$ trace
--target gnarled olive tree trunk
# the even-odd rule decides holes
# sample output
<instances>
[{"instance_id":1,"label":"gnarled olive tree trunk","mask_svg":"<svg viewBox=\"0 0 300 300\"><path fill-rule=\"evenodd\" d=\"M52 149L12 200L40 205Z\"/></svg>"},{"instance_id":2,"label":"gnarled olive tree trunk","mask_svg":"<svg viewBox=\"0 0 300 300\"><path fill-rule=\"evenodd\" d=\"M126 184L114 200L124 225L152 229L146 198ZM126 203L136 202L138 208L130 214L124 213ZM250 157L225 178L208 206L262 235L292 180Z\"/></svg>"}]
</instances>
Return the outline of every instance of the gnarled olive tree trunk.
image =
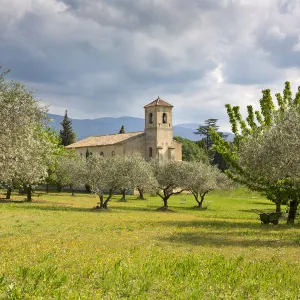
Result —
<instances>
[{"instance_id":1,"label":"gnarled olive tree trunk","mask_svg":"<svg viewBox=\"0 0 300 300\"><path fill-rule=\"evenodd\" d=\"M294 199L290 201L289 210L287 221L287 224L294 224L294 223L296 217L298 204L298 199Z\"/></svg>"},{"instance_id":2,"label":"gnarled olive tree trunk","mask_svg":"<svg viewBox=\"0 0 300 300\"><path fill-rule=\"evenodd\" d=\"M138 199L141 200L145 200L144 195L144 190L140 188L138 188L139 195Z\"/></svg>"},{"instance_id":3,"label":"gnarled olive tree trunk","mask_svg":"<svg viewBox=\"0 0 300 300\"><path fill-rule=\"evenodd\" d=\"M25 200L31 202L32 200L32 188L30 184L29 186L27 186L25 190L26 190L27 199Z\"/></svg>"},{"instance_id":4,"label":"gnarled olive tree trunk","mask_svg":"<svg viewBox=\"0 0 300 300\"><path fill-rule=\"evenodd\" d=\"M126 202L127 201L126 198L126 189L122 189L121 192L122 196L120 200L122 202Z\"/></svg>"},{"instance_id":5,"label":"gnarled olive tree trunk","mask_svg":"<svg viewBox=\"0 0 300 300\"><path fill-rule=\"evenodd\" d=\"M12 189L13 188L9 187L8 186L5 199L10 200L11 196Z\"/></svg>"},{"instance_id":6,"label":"gnarled olive tree trunk","mask_svg":"<svg viewBox=\"0 0 300 300\"><path fill-rule=\"evenodd\" d=\"M108 202L109 202L113 195L113 191L111 188L109 191L109 194L105 201L103 202L102 206L99 207L106 209L107 209Z\"/></svg>"},{"instance_id":7,"label":"gnarled olive tree trunk","mask_svg":"<svg viewBox=\"0 0 300 300\"><path fill-rule=\"evenodd\" d=\"M197 207L200 208L204 207L203 206L204 199L206 195L208 192L209 191L202 193L202 194L195 191L192 191L192 193L198 205ZM200 195L200 199L199 201L199 197Z\"/></svg>"}]
</instances>

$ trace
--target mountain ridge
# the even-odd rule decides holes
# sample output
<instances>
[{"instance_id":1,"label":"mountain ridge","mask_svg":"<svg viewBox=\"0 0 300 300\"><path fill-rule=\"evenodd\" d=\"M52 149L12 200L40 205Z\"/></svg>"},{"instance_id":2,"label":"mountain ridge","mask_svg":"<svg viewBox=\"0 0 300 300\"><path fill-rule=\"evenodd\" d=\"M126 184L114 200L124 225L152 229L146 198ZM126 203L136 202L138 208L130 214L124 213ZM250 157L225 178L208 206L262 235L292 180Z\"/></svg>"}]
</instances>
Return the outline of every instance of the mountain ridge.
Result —
<instances>
[{"instance_id":1,"label":"mountain ridge","mask_svg":"<svg viewBox=\"0 0 300 300\"><path fill-rule=\"evenodd\" d=\"M77 136L77 140L83 139L89 136L98 136L118 133L123 124L125 128L125 132L129 132L144 131L145 121L143 118L132 117L126 116L120 117L107 117L92 119L77 119L69 118L72 122L72 127ZM173 125L173 136L179 136L195 141L201 139L201 136L194 134L196 130L202 124L194 123L182 123L184 124ZM48 116L54 122L50 122L50 127L59 132L61 128L60 124L64 117L60 115L52 114L49 113ZM232 135L231 133L228 134Z\"/></svg>"}]
</instances>

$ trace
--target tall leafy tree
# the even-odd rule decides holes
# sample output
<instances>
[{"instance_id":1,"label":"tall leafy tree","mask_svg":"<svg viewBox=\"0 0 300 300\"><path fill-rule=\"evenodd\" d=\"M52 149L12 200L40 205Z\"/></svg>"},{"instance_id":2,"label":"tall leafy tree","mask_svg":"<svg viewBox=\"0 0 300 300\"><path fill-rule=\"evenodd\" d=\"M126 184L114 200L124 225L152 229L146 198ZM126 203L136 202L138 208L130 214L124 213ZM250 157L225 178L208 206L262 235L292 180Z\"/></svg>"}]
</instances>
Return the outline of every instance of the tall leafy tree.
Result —
<instances>
[{"instance_id":1,"label":"tall leafy tree","mask_svg":"<svg viewBox=\"0 0 300 300\"><path fill-rule=\"evenodd\" d=\"M8 81L5 77L7 72L5 71L0 74L0 167L0 182L4 182L7 186L18 185L23 185L28 188L27 198L31 201L31 187L43 181L47 175L47 171L49 162L52 158L53 148L53 144L48 135L45 129L47 123L46 108L41 106L39 101L35 98L33 92L27 89L23 84L13 81Z\"/></svg>"},{"instance_id":2,"label":"tall leafy tree","mask_svg":"<svg viewBox=\"0 0 300 300\"><path fill-rule=\"evenodd\" d=\"M300 107L300 92L299 88L294 98L292 97L292 93L289 82L286 81L282 96L280 93L275 94L277 101L277 107L271 96L271 91L268 89L262 91L262 97L259 102L260 106L259 110L255 111L251 105L247 106L247 110L248 114L245 120L242 118L239 105L233 107L229 104L226 104L227 112L234 136L234 142L231 144L221 138L217 132L213 130L210 131L215 148L224 158L230 167L227 173L232 179L245 185L251 189L261 191L272 201L276 204L276 211L280 212L282 203L291 203L287 194L289 194L288 186L281 181L275 183L268 180L268 178L254 176L240 161L241 144L248 140L264 134L265 131L277 126L278 122L284 117L285 113L291 109Z\"/></svg>"},{"instance_id":3,"label":"tall leafy tree","mask_svg":"<svg viewBox=\"0 0 300 300\"><path fill-rule=\"evenodd\" d=\"M56 174L58 159L60 156L65 155L71 151L67 149L62 145L61 146L61 141L59 133L58 133L52 129L48 128L46 128L46 132L48 136L48 139L53 143L51 144L55 145L55 149L53 153L53 159L49 161L48 171L48 175L46 179L45 178L46 187L46 191L48 194L49 190L49 186L57 185L58 184Z\"/></svg>"},{"instance_id":4,"label":"tall leafy tree","mask_svg":"<svg viewBox=\"0 0 300 300\"><path fill-rule=\"evenodd\" d=\"M288 223L293 223L295 218L298 205L300 201L300 155L299 151L300 145L300 122L296 120L300 120L300 111L298 107L298 110L291 109L285 112L276 125L265 129L262 133L251 138L242 140L239 152L239 164L243 167L244 171L251 175L258 182L267 182L272 186L279 186L281 190L281 196L284 196L289 202L289 206Z\"/></svg>"},{"instance_id":5,"label":"tall leafy tree","mask_svg":"<svg viewBox=\"0 0 300 300\"><path fill-rule=\"evenodd\" d=\"M67 111L66 109L63 121L60 124L62 125L62 129L60 131L60 135L62 143L62 145L67 146L75 142L76 140L76 135L72 127L72 121L68 118Z\"/></svg>"},{"instance_id":6,"label":"tall leafy tree","mask_svg":"<svg viewBox=\"0 0 300 300\"><path fill-rule=\"evenodd\" d=\"M53 165L54 155L56 151L56 145L50 137L49 139L49 132L39 127L33 128L30 136L25 139L22 147L23 153L18 169L15 173L15 180L21 184L25 188L27 195L27 201L31 201L32 188L37 185L45 181L48 176L49 166Z\"/></svg>"},{"instance_id":7,"label":"tall leafy tree","mask_svg":"<svg viewBox=\"0 0 300 300\"><path fill-rule=\"evenodd\" d=\"M194 132L195 134L204 136L203 140L205 143L205 148L207 152L208 152L211 147L213 142L212 141L210 133L210 130L218 131L219 127L217 124L218 119L213 119L213 118L205 120L205 125L200 125L196 132Z\"/></svg>"},{"instance_id":8,"label":"tall leafy tree","mask_svg":"<svg viewBox=\"0 0 300 300\"><path fill-rule=\"evenodd\" d=\"M199 147L205 150L208 156L209 160L209 161L212 165L217 166L219 170L223 171L227 169L228 167L225 161L221 155L212 147L213 145L213 141L211 137L210 131L212 130L218 133L220 137L224 139L228 136L224 134L225 133L219 131L219 127L217 124L218 119L209 119L205 120L205 125L199 127L195 133L204 136L201 140L196 142Z\"/></svg>"},{"instance_id":9,"label":"tall leafy tree","mask_svg":"<svg viewBox=\"0 0 300 300\"><path fill-rule=\"evenodd\" d=\"M179 136L175 136L174 139L182 144L182 160L187 161L201 161L207 163L209 163L208 155L203 148L199 147L196 142L183 138Z\"/></svg>"}]
</instances>

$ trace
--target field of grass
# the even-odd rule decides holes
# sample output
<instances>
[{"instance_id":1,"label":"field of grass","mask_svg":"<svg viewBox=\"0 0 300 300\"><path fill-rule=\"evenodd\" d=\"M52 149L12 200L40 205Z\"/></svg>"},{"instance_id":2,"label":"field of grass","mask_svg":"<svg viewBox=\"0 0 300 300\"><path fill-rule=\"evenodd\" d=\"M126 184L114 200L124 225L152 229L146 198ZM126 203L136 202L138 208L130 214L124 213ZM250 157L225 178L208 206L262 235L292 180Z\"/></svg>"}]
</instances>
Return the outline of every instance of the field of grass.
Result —
<instances>
[{"instance_id":1,"label":"field of grass","mask_svg":"<svg viewBox=\"0 0 300 300\"><path fill-rule=\"evenodd\" d=\"M288 226L282 220L279 225L261 225L258 216L250 209L274 210L274 205L259 195L242 190L216 192L206 197L210 205L206 211L197 211L191 208L196 204L190 195L179 195L170 198L169 204L172 212L155 211L162 203L158 197L150 197L146 200L136 200L136 196L128 196L128 203L118 202L119 196L114 197L107 212L91 210L98 203L95 195L78 194L75 198L66 193L33 195L33 203L20 202L0 203L0 299L300 299L300 225ZM13 194L11 200L20 200L24 197ZM186 198L186 204L181 198Z\"/></svg>"}]
</instances>

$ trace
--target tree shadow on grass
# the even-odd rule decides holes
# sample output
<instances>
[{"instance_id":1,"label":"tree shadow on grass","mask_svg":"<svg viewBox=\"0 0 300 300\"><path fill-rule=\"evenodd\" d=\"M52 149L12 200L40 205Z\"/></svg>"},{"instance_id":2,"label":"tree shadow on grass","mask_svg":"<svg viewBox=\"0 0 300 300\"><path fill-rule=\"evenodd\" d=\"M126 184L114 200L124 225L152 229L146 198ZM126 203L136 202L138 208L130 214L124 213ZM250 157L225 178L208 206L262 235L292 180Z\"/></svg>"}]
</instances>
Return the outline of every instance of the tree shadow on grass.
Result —
<instances>
[{"instance_id":1,"label":"tree shadow on grass","mask_svg":"<svg viewBox=\"0 0 300 300\"><path fill-rule=\"evenodd\" d=\"M123 211L143 211L148 212L153 210L149 209L150 208L136 207L114 206L108 207L108 209L95 209L95 207L84 208L80 207L74 207L70 206L65 203L47 202L47 203L51 203L52 205L44 205L47 204L44 202L36 201L29 203L25 201L25 202L16 201L15 203L22 203L22 205L15 207L18 209L32 210L53 211L60 211L81 212L88 212L95 213L108 212L119 213ZM34 203L40 203L43 205L38 205ZM54 204L58 204L57 205L53 205Z\"/></svg>"},{"instance_id":2,"label":"tree shadow on grass","mask_svg":"<svg viewBox=\"0 0 300 300\"><path fill-rule=\"evenodd\" d=\"M262 205L269 205L274 207L275 210L275 204L270 201L264 201L266 202L261 201L257 202L252 202L251 200L251 204Z\"/></svg>"},{"instance_id":3,"label":"tree shadow on grass","mask_svg":"<svg viewBox=\"0 0 300 300\"><path fill-rule=\"evenodd\" d=\"M53 211L63 211L82 212L91 212L96 211L91 208L72 207L68 206L58 205L51 205L53 206L46 205L42 205L28 204L28 201L27 204L21 206L15 207L19 209L32 210Z\"/></svg>"},{"instance_id":4,"label":"tree shadow on grass","mask_svg":"<svg viewBox=\"0 0 300 300\"><path fill-rule=\"evenodd\" d=\"M197 205L192 206L188 206L174 205L170 206L173 210L173 208L177 210L178 210L178 212L182 211L195 212L203 212L212 211L216 211L216 210L209 206L204 204L202 208L200 210Z\"/></svg>"},{"instance_id":5,"label":"tree shadow on grass","mask_svg":"<svg viewBox=\"0 0 300 300\"><path fill-rule=\"evenodd\" d=\"M160 238L160 240L166 241L171 243L180 244L188 244L196 246L215 247L226 247L230 246L239 247L269 247L273 248L288 247L299 247L299 243L295 240L287 239L267 239L267 236L261 236L257 235L249 236L243 236L230 231L225 234L222 232L217 232L212 231L208 232L186 232L178 233L174 235Z\"/></svg>"},{"instance_id":6,"label":"tree shadow on grass","mask_svg":"<svg viewBox=\"0 0 300 300\"><path fill-rule=\"evenodd\" d=\"M245 209L239 210L237 211L243 212L250 213L254 214L259 215L256 211L252 211L255 210L267 213L276 212L275 208L273 209L263 209L259 210L252 208L254 209Z\"/></svg>"},{"instance_id":7,"label":"tree shadow on grass","mask_svg":"<svg viewBox=\"0 0 300 300\"><path fill-rule=\"evenodd\" d=\"M161 240L177 244L188 244L197 246L218 247L228 246L243 247L270 247L274 248L285 247L299 247L299 242L296 236L287 238L280 233L290 229L290 227L284 224L276 225L266 225L247 222L230 222L223 220L202 220L198 221L190 221L168 222L160 222L167 226L175 226L179 228L190 228L194 227L196 229L189 229L189 232L179 232L169 236L160 237ZM292 228L300 228L300 224L298 225L294 225Z\"/></svg>"},{"instance_id":8,"label":"tree shadow on grass","mask_svg":"<svg viewBox=\"0 0 300 300\"><path fill-rule=\"evenodd\" d=\"M24 200L11 200L0 198L0 204L4 204L15 203L25 203L28 201Z\"/></svg>"},{"instance_id":9,"label":"tree shadow on grass","mask_svg":"<svg viewBox=\"0 0 300 300\"><path fill-rule=\"evenodd\" d=\"M156 208L143 207L133 206L135 207L129 206L123 206L115 205L110 207L112 211L129 211L127 212L134 211L140 211L149 212L153 211L154 213L155 209Z\"/></svg>"},{"instance_id":10,"label":"tree shadow on grass","mask_svg":"<svg viewBox=\"0 0 300 300\"><path fill-rule=\"evenodd\" d=\"M158 225L175 226L179 228L188 228L193 227L201 229L210 230L219 230L227 234L229 230L246 229L253 230L268 231L272 230L281 231L290 229L291 227L285 224L273 225L274 224L266 225L262 224L258 218L256 222L252 220L246 221L240 221L236 222L234 218L231 222L229 219L217 219L219 220L213 219L206 218L206 219L197 220L193 221L161 221L157 222ZM294 227L300 227L300 226L294 224Z\"/></svg>"}]
</instances>

